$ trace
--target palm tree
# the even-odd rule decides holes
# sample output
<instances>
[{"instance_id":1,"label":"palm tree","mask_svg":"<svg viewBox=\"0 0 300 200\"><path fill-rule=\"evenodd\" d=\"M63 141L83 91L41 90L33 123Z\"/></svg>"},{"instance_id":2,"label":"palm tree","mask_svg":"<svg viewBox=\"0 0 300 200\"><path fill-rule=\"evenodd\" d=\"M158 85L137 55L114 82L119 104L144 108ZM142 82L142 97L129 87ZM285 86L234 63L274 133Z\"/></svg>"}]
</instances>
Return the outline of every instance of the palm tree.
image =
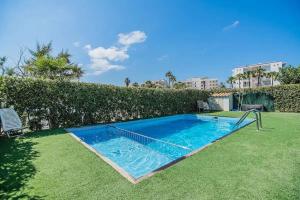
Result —
<instances>
[{"instance_id":1,"label":"palm tree","mask_svg":"<svg viewBox=\"0 0 300 200\"><path fill-rule=\"evenodd\" d=\"M265 69L264 69L260 66L254 71L254 74L257 78L257 80L258 88L261 84L261 79L264 75Z\"/></svg>"},{"instance_id":2,"label":"palm tree","mask_svg":"<svg viewBox=\"0 0 300 200\"><path fill-rule=\"evenodd\" d=\"M248 79L249 83L249 89L251 86L251 82L252 72L251 71L247 71L243 73L244 78L247 79Z\"/></svg>"},{"instance_id":3,"label":"palm tree","mask_svg":"<svg viewBox=\"0 0 300 200\"><path fill-rule=\"evenodd\" d=\"M279 73L274 71L273 72L269 72L265 74L266 77L271 79L271 85L272 87L275 79L276 81L279 75Z\"/></svg>"},{"instance_id":4,"label":"palm tree","mask_svg":"<svg viewBox=\"0 0 300 200\"><path fill-rule=\"evenodd\" d=\"M2 77L5 73L5 69L4 65L7 59L6 57L0 57L0 68L2 72Z\"/></svg>"},{"instance_id":5,"label":"palm tree","mask_svg":"<svg viewBox=\"0 0 300 200\"><path fill-rule=\"evenodd\" d=\"M237 81L238 79L239 88L241 88L241 87L240 84L241 86L241 81L244 77L243 74L237 74L236 77Z\"/></svg>"},{"instance_id":6,"label":"palm tree","mask_svg":"<svg viewBox=\"0 0 300 200\"><path fill-rule=\"evenodd\" d=\"M36 58L45 56L49 55L52 51L52 42L47 43L49 44L43 44L37 43L36 48L36 50L31 50L29 49L30 54L33 56L33 60L37 59Z\"/></svg>"},{"instance_id":7,"label":"palm tree","mask_svg":"<svg viewBox=\"0 0 300 200\"><path fill-rule=\"evenodd\" d=\"M7 57L0 57L0 65L1 75L3 76L5 75L10 76L14 76L16 74L15 69L16 68L10 67L6 67L5 64L6 60L7 62Z\"/></svg>"},{"instance_id":8,"label":"palm tree","mask_svg":"<svg viewBox=\"0 0 300 200\"><path fill-rule=\"evenodd\" d=\"M168 71L165 75L165 76L168 80L168 86L170 87L171 86L171 82L175 82L176 81L176 77L173 75L171 71Z\"/></svg>"},{"instance_id":9,"label":"palm tree","mask_svg":"<svg viewBox=\"0 0 300 200\"><path fill-rule=\"evenodd\" d=\"M171 84L172 82L172 88L173 86L176 81L176 78L173 74L170 78Z\"/></svg>"},{"instance_id":10,"label":"palm tree","mask_svg":"<svg viewBox=\"0 0 300 200\"><path fill-rule=\"evenodd\" d=\"M39 44L38 42L35 50L29 50L31 57L25 61L24 70L21 74L26 74L30 76L37 77L52 79L62 79L69 80L78 79L82 76L84 72L79 65L72 63L70 59L71 55L66 51L62 50L58 55L54 56L52 54L52 43L50 42L46 44Z\"/></svg>"},{"instance_id":11,"label":"palm tree","mask_svg":"<svg viewBox=\"0 0 300 200\"><path fill-rule=\"evenodd\" d=\"M73 68L73 73L75 77L76 77L79 82L80 78L81 77L82 77L84 73L84 72L80 67L76 66Z\"/></svg>"},{"instance_id":12,"label":"palm tree","mask_svg":"<svg viewBox=\"0 0 300 200\"><path fill-rule=\"evenodd\" d=\"M124 81L126 86L127 87L128 87L130 83L130 80L127 76Z\"/></svg>"},{"instance_id":13,"label":"palm tree","mask_svg":"<svg viewBox=\"0 0 300 200\"><path fill-rule=\"evenodd\" d=\"M71 58L71 54L66 50L67 51L62 50L58 55L57 58L61 58L65 59L67 63L71 63L70 58Z\"/></svg>"},{"instance_id":14,"label":"palm tree","mask_svg":"<svg viewBox=\"0 0 300 200\"><path fill-rule=\"evenodd\" d=\"M5 73L6 73L7 76L13 76L17 73L15 73L15 69L13 68L7 68Z\"/></svg>"},{"instance_id":15,"label":"palm tree","mask_svg":"<svg viewBox=\"0 0 300 200\"><path fill-rule=\"evenodd\" d=\"M236 79L235 77L231 76L227 79L227 81L226 82L231 85L231 88L233 88L233 84Z\"/></svg>"}]
</instances>

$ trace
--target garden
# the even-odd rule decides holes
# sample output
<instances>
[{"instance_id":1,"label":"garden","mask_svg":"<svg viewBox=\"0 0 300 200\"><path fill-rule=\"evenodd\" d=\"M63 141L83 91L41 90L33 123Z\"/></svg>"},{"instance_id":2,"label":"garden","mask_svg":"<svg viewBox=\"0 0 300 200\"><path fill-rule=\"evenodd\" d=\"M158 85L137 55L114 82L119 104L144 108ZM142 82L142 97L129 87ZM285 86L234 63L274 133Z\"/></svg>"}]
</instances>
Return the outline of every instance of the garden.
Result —
<instances>
[{"instance_id":1,"label":"garden","mask_svg":"<svg viewBox=\"0 0 300 200\"><path fill-rule=\"evenodd\" d=\"M253 124L231 135L198 153L155 175L135 185L129 182L101 159L78 143L62 129L55 129L28 133L25 138L10 139L6 138L0 138L0 193L1 199L140 199L274 199L299 199L300 189L300 154L299 150L300 142L300 114L294 113L265 112L263 116L264 128L258 132ZM220 112L213 115L239 117L242 113L236 112Z\"/></svg>"},{"instance_id":2,"label":"garden","mask_svg":"<svg viewBox=\"0 0 300 200\"><path fill-rule=\"evenodd\" d=\"M294 82L277 86L240 89L221 89L210 91L188 89L133 87L124 87L80 82L75 78L80 76L80 70L68 60L66 51L57 58L40 56L36 55L39 61L32 60L33 65L28 65L31 76L11 76L7 74L0 77L0 102L2 107L13 107L21 118L24 126L28 126L27 132L21 137L8 138L4 136L0 136L0 199L167 199L300 199L300 131L300 85ZM68 134L64 128L77 127L114 122L126 121L189 113L197 113L197 100L206 101L212 94L219 92L230 92L253 104L266 102L258 98L248 98L247 95L255 97L265 94L272 100L272 112L262 112L263 128L258 132L253 124L241 129L197 153L146 179L137 184L132 184L96 155L81 145ZM72 72L72 78L61 78L62 73L51 73L43 68L44 63L51 63L55 65L67 65ZM231 112L210 111L207 115L231 117L239 118L243 113L238 111ZM53 74L52 78L42 77L48 73ZM45 50L46 46L40 47L40 51ZM42 64L36 69L30 67Z\"/></svg>"}]
</instances>

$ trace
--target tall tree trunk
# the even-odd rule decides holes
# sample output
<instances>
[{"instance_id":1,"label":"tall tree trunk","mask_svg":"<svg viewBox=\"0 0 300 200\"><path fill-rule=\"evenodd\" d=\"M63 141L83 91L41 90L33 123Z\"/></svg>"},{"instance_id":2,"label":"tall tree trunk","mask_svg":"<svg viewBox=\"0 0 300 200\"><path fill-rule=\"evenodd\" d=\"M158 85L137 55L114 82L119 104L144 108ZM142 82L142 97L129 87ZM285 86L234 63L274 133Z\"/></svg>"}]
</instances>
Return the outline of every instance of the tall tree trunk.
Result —
<instances>
[{"instance_id":1,"label":"tall tree trunk","mask_svg":"<svg viewBox=\"0 0 300 200\"><path fill-rule=\"evenodd\" d=\"M271 84L273 87L273 77L271 77Z\"/></svg>"},{"instance_id":2,"label":"tall tree trunk","mask_svg":"<svg viewBox=\"0 0 300 200\"><path fill-rule=\"evenodd\" d=\"M251 86L251 77L248 78L249 82L249 89Z\"/></svg>"}]
</instances>

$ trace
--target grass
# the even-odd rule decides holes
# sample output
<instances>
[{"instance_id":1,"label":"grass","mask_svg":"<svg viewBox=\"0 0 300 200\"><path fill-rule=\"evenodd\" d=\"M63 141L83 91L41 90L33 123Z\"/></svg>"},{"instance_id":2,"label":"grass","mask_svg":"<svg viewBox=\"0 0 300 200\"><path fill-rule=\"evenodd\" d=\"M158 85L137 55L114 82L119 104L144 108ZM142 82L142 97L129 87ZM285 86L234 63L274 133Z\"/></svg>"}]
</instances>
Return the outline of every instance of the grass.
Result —
<instances>
[{"instance_id":1,"label":"grass","mask_svg":"<svg viewBox=\"0 0 300 200\"><path fill-rule=\"evenodd\" d=\"M103 161L72 138L61 129L37 132L29 134L24 138L14 139L0 138L0 199L105 199L300 199L300 114L290 113L263 113L263 131L256 132L254 123L223 139L210 146L204 150L149 178L136 185L130 183ZM214 114L229 116L240 116L242 113L232 112L222 112Z\"/></svg>"}]
</instances>

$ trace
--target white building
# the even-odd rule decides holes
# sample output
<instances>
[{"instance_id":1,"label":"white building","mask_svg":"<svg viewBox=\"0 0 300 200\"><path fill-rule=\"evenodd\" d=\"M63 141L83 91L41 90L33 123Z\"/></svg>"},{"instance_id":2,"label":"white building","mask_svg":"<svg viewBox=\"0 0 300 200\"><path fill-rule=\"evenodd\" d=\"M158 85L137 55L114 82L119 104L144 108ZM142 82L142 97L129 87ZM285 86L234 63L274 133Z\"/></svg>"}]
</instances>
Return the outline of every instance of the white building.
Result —
<instances>
[{"instance_id":1,"label":"white building","mask_svg":"<svg viewBox=\"0 0 300 200\"><path fill-rule=\"evenodd\" d=\"M187 88L195 89L206 90L217 88L219 87L218 80L213 78L201 77L193 77L195 78L191 78L185 81L183 81L187 86Z\"/></svg>"},{"instance_id":2,"label":"white building","mask_svg":"<svg viewBox=\"0 0 300 200\"><path fill-rule=\"evenodd\" d=\"M252 65L243 66L235 68L232 71L232 76L234 76L234 77L238 74L242 74L245 72L250 71L254 71L259 67L263 68L265 71L265 73L272 72L279 72L280 69L285 66L286 63L282 62L272 62L268 63L260 63ZM248 88L250 83L250 86L251 88L259 86L258 85L258 81L257 77L251 77L249 83L249 80L241 80L240 83L240 87L243 88ZM260 86L270 86L272 85L272 81L271 78L262 77L260 80ZM234 88L239 88L239 81L235 81L234 85L233 83ZM278 85L280 84L279 81L275 80L273 80L273 85Z\"/></svg>"}]
</instances>

